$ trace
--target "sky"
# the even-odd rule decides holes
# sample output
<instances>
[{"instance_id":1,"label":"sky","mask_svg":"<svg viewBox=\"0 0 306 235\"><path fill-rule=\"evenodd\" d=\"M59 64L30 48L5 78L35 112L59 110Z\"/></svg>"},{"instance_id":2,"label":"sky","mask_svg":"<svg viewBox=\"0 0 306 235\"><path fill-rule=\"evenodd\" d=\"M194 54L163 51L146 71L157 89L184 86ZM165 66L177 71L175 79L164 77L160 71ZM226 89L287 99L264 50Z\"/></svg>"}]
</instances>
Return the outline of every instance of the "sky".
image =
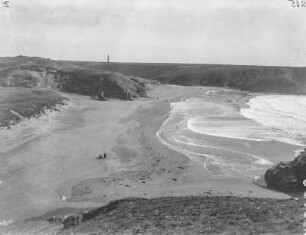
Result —
<instances>
[{"instance_id":1,"label":"sky","mask_svg":"<svg viewBox=\"0 0 306 235\"><path fill-rule=\"evenodd\" d=\"M291 1L285 0L48 0L10 0L10 8L0 7L0 56L15 56L19 55L36 56L60 60L105 61L108 53L111 60L118 62L145 62L180 63L237 64L270 65L306 66L306 8L291 7Z\"/></svg>"}]
</instances>

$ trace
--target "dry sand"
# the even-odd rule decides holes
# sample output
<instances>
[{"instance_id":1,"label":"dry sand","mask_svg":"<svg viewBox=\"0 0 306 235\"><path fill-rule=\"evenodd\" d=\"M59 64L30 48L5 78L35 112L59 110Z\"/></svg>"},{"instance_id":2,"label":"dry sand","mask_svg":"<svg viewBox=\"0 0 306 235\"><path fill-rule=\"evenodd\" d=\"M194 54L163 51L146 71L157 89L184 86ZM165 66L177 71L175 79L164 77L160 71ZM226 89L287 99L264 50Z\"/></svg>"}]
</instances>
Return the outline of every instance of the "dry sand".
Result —
<instances>
[{"instance_id":1,"label":"dry sand","mask_svg":"<svg viewBox=\"0 0 306 235\"><path fill-rule=\"evenodd\" d=\"M212 176L205 168L181 154L170 149L158 140L156 133L169 114L170 108L169 103L196 96L200 96L210 90L224 90L223 88L197 87L183 87L166 85L154 87L150 94L151 99L145 99L134 101L119 101L101 102L90 100L89 98L75 95L67 96L72 101L67 111L59 116L55 123L55 127L33 138L19 147L4 153L0 161L7 166L6 171L0 175L3 182L0 186L3 193L6 186L11 188L0 195L2 215L2 220L12 218L19 220L39 216L40 219L45 219L53 214L66 214L73 211L77 208L89 208L103 205L113 200L130 196L151 198L162 196L207 195L228 195L281 198L288 198L285 194L277 193L254 185L249 178L233 178ZM293 150L285 145L280 145L278 151L288 153ZM108 157L102 160L95 159L99 154L107 151ZM251 96L246 96L240 102L245 103ZM229 98L221 95L219 99ZM238 98L233 94L231 99ZM260 146L264 149L268 146Z\"/></svg>"}]
</instances>

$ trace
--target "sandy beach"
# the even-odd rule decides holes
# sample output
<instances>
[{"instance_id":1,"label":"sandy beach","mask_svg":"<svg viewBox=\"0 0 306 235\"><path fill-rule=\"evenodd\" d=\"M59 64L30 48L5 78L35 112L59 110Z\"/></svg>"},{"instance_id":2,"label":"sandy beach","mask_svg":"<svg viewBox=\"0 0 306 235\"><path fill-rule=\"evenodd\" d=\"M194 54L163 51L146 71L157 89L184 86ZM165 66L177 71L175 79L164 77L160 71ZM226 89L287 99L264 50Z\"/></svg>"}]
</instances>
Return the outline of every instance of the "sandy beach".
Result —
<instances>
[{"instance_id":1,"label":"sandy beach","mask_svg":"<svg viewBox=\"0 0 306 235\"><path fill-rule=\"evenodd\" d=\"M238 107L245 106L246 101L258 94L230 90L222 88L202 87L183 87L167 85L153 86L149 94L150 98L131 101L122 101L112 100L108 102L94 101L87 97L75 95L64 95L70 99L68 109L60 113L40 127L49 127L44 131L18 134L15 138L20 141L25 140L23 144L1 153L1 172L0 176L1 186L0 206L2 223L20 221L35 217L35 227L33 220L28 221L26 231L35 231L39 229L45 232L55 229L44 220L53 215L64 215L79 210L83 210L103 205L113 200L128 197L136 197L151 198L163 196L214 195L223 195L257 197L289 198L289 196L260 187L252 183L253 177L232 176L211 174L203 165L183 154L170 148L161 142L156 134L170 115L170 103L177 102L192 97L200 97L210 102L222 103ZM207 140L214 141L221 146L234 146L236 150L240 148L256 154L268 154L273 163L282 160L292 160L297 146L276 142L267 142L245 141L207 136ZM95 159L102 152L107 152L107 159ZM209 91L219 91L217 95L211 96ZM18 227L25 227L23 221ZM40 222L38 227L37 218Z\"/></svg>"},{"instance_id":2,"label":"sandy beach","mask_svg":"<svg viewBox=\"0 0 306 235\"><path fill-rule=\"evenodd\" d=\"M306 15L306 0L262 1L222 0L218 1L180 0L94 0L84 1L78 0L26 1L2 0L0 14L1 36L0 65L0 235L147 235L244 234L287 235L306 234Z\"/></svg>"}]
</instances>

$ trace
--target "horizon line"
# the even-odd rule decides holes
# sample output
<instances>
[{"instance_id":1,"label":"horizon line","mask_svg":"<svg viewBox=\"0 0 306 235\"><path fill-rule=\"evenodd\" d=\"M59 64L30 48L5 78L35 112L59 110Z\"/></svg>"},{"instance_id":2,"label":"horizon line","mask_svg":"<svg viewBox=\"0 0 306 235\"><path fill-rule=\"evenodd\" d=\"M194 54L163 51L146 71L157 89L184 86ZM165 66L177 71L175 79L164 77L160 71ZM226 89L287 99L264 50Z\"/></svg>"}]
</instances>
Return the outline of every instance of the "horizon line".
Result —
<instances>
[{"instance_id":1,"label":"horizon line","mask_svg":"<svg viewBox=\"0 0 306 235\"><path fill-rule=\"evenodd\" d=\"M54 61L71 62L87 62L98 63L113 64L117 63L120 64L159 64L180 65L211 65L232 66L254 66L260 67L258 66L265 67L279 67L306 68L306 65L300 65L302 66L296 65L273 65L253 64L241 64L235 63L231 64L225 63L193 63L173 62L141 62L129 61L131 62L123 61L114 61L106 62L108 61L89 60L85 60L65 59L53 59L49 57L33 56L21 55L17 55L15 56L0 56L0 58L13 58L20 57L37 58Z\"/></svg>"}]
</instances>

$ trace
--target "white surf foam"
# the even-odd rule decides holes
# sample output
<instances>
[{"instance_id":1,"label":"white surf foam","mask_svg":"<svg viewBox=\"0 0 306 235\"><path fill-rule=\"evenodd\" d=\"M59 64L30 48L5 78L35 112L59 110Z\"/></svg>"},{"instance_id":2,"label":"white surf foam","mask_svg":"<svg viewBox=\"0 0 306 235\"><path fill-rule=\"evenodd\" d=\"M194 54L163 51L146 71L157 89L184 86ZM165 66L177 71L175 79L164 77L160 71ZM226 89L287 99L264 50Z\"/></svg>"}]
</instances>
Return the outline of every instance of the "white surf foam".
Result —
<instances>
[{"instance_id":1,"label":"white surf foam","mask_svg":"<svg viewBox=\"0 0 306 235\"><path fill-rule=\"evenodd\" d=\"M295 145L304 145L302 132L306 133L306 118L298 116L306 114L306 98L297 96L259 96L249 101L249 108L242 109L239 114L237 109L228 104L212 102L198 98L192 98L185 101L177 102L171 104L171 112L168 118L157 133L157 136L162 143L174 150L182 153L201 164L207 169L214 172L231 175L244 175L254 176L259 172L263 173L264 170L273 163L264 157L233 149L229 147L222 147L206 138L201 138L202 134L220 137L245 140L248 141L277 141ZM287 110L286 106L291 106ZM204 143L202 139L206 139Z\"/></svg>"},{"instance_id":2,"label":"white surf foam","mask_svg":"<svg viewBox=\"0 0 306 235\"><path fill-rule=\"evenodd\" d=\"M243 109L240 111L243 116L247 118L255 121L263 126L268 128L273 131L274 135L270 134L269 138L275 140L282 142L299 145L306 146L306 96L282 95L270 95L268 96L259 96L255 97L248 102L249 108Z\"/></svg>"},{"instance_id":3,"label":"white surf foam","mask_svg":"<svg viewBox=\"0 0 306 235\"><path fill-rule=\"evenodd\" d=\"M203 153L189 150L181 146L177 145L172 145L161 136L161 132L159 130L156 134L160 141L171 149L178 152L182 153L193 161L203 166L209 172L214 175L219 175L236 176L241 175L251 177L258 175L263 173L264 169L260 165L270 165L271 162L263 158L258 157L254 155L250 156L255 159L254 163L258 164L258 165L252 164L251 161L247 164L236 162L232 162L223 156L208 154Z\"/></svg>"},{"instance_id":4,"label":"white surf foam","mask_svg":"<svg viewBox=\"0 0 306 235\"><path fill-rule=\"evenodd\" d=\"M246 120L239 119L235 120L230 120L227 118L219 118L225 116L218 115L208 117L197 117L189 119L187 125L188 129L196 133L227 138L232 138L245 140L262 141L266 139L259 134L263 131L257 125Z\"/></svg>"},{"instance_id":5,"label":"white surf foam","mask_svg":"<svg viewBox=\"0 0 306 235\"><path fill-rule=\"evenodd\" d=\"M179 110L175 110L175 105L172 106L172 111L167 120L165 121L156 135L161 142L173 150L181 153L188 157L202 166L214 175L222 175L235 176L239 175L250 176L254 176L263 172L267 165L271 165L273 163L262 157L243 152L225 148L211 145L211 143L197 143L202 140L189 139L189 137L184 136L184 132L188 117L190 116L190 112L186 113ZM188 139L187 142L180 139ZM181 115L181 118L177 117Z\"/></svg>"},{"instance_id":6,"label":"white surf foam","mask_svg":"<svg viewBox=\"0 0 306 235\"><path fill-rule=\"evenodd\" d=\"M245 157L249 157L255 159L255 161L254 162L260 165L270 165L274 164L272 162L268 160L263 157L261 157L251 154L244 152L231 149L220 147L211 146L207 145L202 145L189 142L185 142L180 140L176 140L176 142L184 144L198 147L202 147L212 149L222 150L228 152L236 154L242 155ZM194 141L196 141L195 139Z\"/></svg>"},{"instance_id":7,"label":"white surf foam","mask_svg":"<svg viewBox=\"0 0 306 235\"><path fill-rule=\"evenodd\" d=\"M175 105L174 110L182 112L188 118L187 125L188 129L196 133L221 137L257 141L277 141L290 144L302 146L306 146L306 97L302 96L276 95L260 96L251 99L248 104L250 108L241 109L240 113L244 118L232 114L235 112L222 104L207 103L197 100L193 100L187 109L188 103ZM193 107L197 107L198 112L191 111ZM203 114L201 116L201 109Z\"/></svg>"}]
</instances>

